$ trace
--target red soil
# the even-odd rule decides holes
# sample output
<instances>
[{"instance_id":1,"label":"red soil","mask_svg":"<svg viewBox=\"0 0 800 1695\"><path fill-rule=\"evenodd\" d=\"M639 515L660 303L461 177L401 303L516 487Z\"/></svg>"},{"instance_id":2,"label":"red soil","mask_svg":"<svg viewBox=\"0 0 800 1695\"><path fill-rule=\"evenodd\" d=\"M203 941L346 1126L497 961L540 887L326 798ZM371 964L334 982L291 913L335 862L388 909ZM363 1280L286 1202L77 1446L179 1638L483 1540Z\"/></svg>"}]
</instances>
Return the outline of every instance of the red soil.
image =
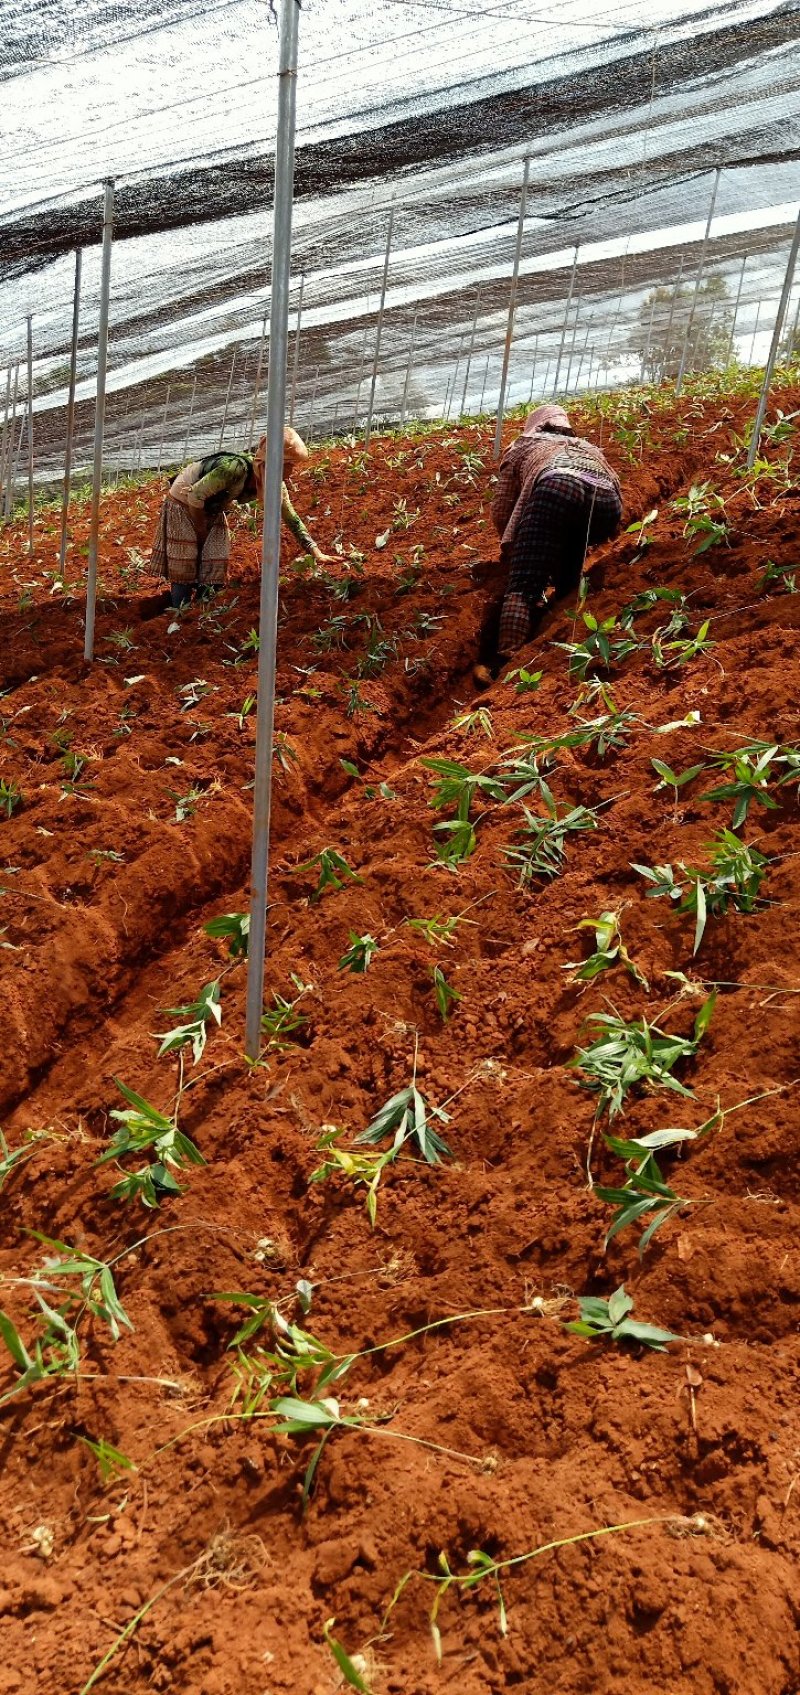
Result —
<instances>
[{"instance_id":1,"label":"red soil","mask_svg":"<svg viewBox=\"0 0 800 1695\"><path fill-rule=\"evenodd\" d=\"M2 1694L78 1695L129 1620L167 1585L98 1681L107 1691L175 1690L194 1695L328 1695L343 1684L322 1630L329 1617L375 1695L502 1691L798 1695L796 1556L800 1543L800 1426L797 1405L800 1196L795 1162L798 1078L796 793L784 787L777 812L753 806L741 834L774 857L759 913L712 918L694 961L691 923L646 896L629 863L695 862L733 804L654 792L653 756L679 769L752 738L798 742L800 595L761 592L765 561L800 568L798 493L762 477L755 500L723 461L753 402L711 397L653 414L632 402L629 451L607 423L603 443L624 476L629 519L660 507L645 554L625 534L605 550L605 584L591 608L606 617L644 587L667 583L691 594L692 628L711 616L714 652L668 672L637 651L612 677L617 702L644 719L621 754L560 753L552 784L559 803L608 804L596 833L570 839L563 875L520 893L503 853L521 823L520 806L478 805L477 849L456 875L434 865L429 755L486 768L524 732L563 732L577 687L554 640L571 639L565 607L552 611L525 659L546 674L538 692L518 695L502 681L475 703L468 678L488 582L476 588L471 567L495 555L487 502L490 431L474 427L325 454L296 488L297 505L324 546L339 534L366 557L353 598L285 567L280 631L272 873L266 996L293 996L292 973L309 985L300 1040L252 1070L241 1059L245 971L202 928L211 915L247 907L254 717L236 718L255 681L254 655L234 663L257 618L257 538L242 520L229 591L172 635L134 550L147 553L159 499L157 486L109 495L103 508L96 665L82 664L82 598L47 592L57 552L56 519L39 518L31 563L21 525L0 535L6 684L0 777L18 782L24 802L1 827L5 864L0 902L5 1033L0 1093L9 1148L48 1130L4 1184L0 1302L31 1347L38 1329L29 1277L46 1253L33 1230L110 1262L132 1326L115 1345L102 1318L82 1316L80 1372L37 1385L4 1405ZM568 1066L587 1014L608 1007L688 1033L696 1007L668 972L723 984L709 1033L681 1075L697 1100L644 1095L627 1106L620 1134L690 1124L770 1090L666 1169L688 1207L638 1256L633 1229L602 1251L610 1211L585 1184L593 1102ZM211 1297L222 1289L268 1297L337 1353L368 1349L445 1318L457 1321L356 1362L335 1392L366 1427L330 1436L304 1513L300 1490L314 1440L273 1432L273 1418L229 1418L237 1311ZM157 1059L153 1032L222 972L222 1026L186 1079L179 1122L208 1160L157 1213L109 1197L117 1168L97 1163L121 1103L114 1076L169 1111L179 1082L175 1056ZM344 1126L344 1147L412 1073L416 1043L418 1087L432 1104L450 1099L452 1159L437 1168L403 1159L383 1175L374 1233L357 1189L343 1177L309 1186L322 1124ZM428 1627L433 1585L412 1581L380 1635L381 1618L405 1572L464 1571L471 1548L504 1560L552 1541L638 1520L655 1521L544 1555L504 1576L508 1636L501 1635L493 1584L442 1602L440 1669ZM579 1293L609 1294L624 1280L641 1318L686 1337L663 1353L587 1342L561 1328ZM623 932L651 992L617 969L582 987L562 967L589 950L577 922L624 903ZM693 557L669 498L706 476L728 501L730 544ZM346 694L369 633L362 619L325 655L312 639L333 617L375 613L398 648L350 718ZM295 869L324 846L336 847L362 879L312 901L313 875ZM460 912L476 902L449 949L433 950L403 919ZM381 943L366 976L336 969L352 929ZM105 1484L81 1436L111 1443L137 1465ZM437 962L462 997L443 1024L430 975ZM487 705L494 741L453 727L454 715ZM594 1175L616 1183L622 1168L596 1138ZM68 577L79 583L87 519L79 515ZM652 729L695 709L703 722L661 738ZM69 787L62 738L87 762ZM305 1319L294 1293L299 1278L315 1285ZM646 636L666 615L657 608L636 620ZM194 791L189 817L176 820L176 798ZM463 451L484 455L470 482Z\"/></svg>"}]
</instances>

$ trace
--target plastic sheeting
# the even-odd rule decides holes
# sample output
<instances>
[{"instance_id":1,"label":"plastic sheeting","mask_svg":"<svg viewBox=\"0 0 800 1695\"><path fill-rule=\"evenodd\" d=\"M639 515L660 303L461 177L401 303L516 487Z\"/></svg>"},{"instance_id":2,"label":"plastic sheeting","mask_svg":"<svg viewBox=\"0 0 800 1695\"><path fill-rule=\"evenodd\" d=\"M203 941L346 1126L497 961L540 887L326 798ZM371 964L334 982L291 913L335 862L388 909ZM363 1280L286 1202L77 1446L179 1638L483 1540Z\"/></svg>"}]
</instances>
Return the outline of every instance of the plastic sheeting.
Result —
<instances>
[{"instance_id":1,"label":"plastic sheeting","mask_svg":"<svg viewBox=\"0 0 800 1695\"><path fill-rule=\"evenodd\" d=\"M727 279L730 313L742 278L733 349L743 359L764 357L800 195L798 5L657 3L513 0L478 7L467 0L307 0L301 18L293 277L304 282L295 422L317 434L363 422L369 391L389 207L395 202L394 231L376 396L377 417L450 414L497 400L524 154L531 164L508 400L560 389L627 380L641 368L634 340L650 288L694 283L716 166L723 167L706 269ZM108 463L157 464L217 445L220 435L243 444L251 434L260 339L269 297L271 174L277 40L267 5L250 0L200 8L190 0L101 5L0 0L1 155L0 160L0 372L24 350L25 313L34 313L35 460L40 474L55 474L63 448L74 246L84 245L76 458L84 462L90 449L99 279L100 180L113 174L117 188L107 420ZM569 313L565 315L576 243L579 260ZM255 425L265 404L267 346ZM665 298L654 315L654 334L670 308Z\"/></svg>"}]
</instances>

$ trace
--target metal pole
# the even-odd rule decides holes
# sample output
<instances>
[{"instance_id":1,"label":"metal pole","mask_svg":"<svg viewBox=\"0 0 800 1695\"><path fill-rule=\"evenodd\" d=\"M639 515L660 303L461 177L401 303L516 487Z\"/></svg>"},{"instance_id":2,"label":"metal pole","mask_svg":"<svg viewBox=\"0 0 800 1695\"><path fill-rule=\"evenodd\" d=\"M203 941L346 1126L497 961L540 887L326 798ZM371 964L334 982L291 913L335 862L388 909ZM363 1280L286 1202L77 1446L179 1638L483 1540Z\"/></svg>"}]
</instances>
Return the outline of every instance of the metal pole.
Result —
<instances>
[{"instance_id":1,"label":"metal pole","mask_svg":"<svg viewBox=\"0 0 800 1695\"><path fill-rule=\"evenodd\" d=\"M283 459L283 437L285 413L294 160L298 28L300 0L280 0L279 90L275 164L272 281L270 319L270 361L267 402L267 452L265 474L258 664L258 707L257 711L249 948L246 1009L245 1052L251 1060L259 1058L265 955L277 629Z\"/></svg>"},{"instance_id":2,"label":"metal pole","mask_svg":"<svg viewBox=\"0 0 800 1695\"><path fill-rule=\"evenodd\" d=\"M768 356L748 453L748 469L753 466L757 453L769 396L769 390L776 361L785 317L790 297L798 251L800 247L800 217L799 213L791 246Z\"/></svg>"},{"instance_id":3,"label":"metal pole","mask_svg":"<svg viewBox=\"0 0 800 1695\"><path fill-rule=\"evenodd\" d=\"M745 252L742 263L733 315L729 340L725 363L726 367L730 364L733 350L736 322L742 291L748 256Z\"/></svg>"},{"instance_id":4,"label":"metal pole","mask_svg":"<svg viewBox=\"0 0 800 1695\"><path fill-rule=\"evenodd\" d=\"M656 302L657 290L654 288L647 334L642 360L641 373L641 381L645 382L649 358L651 345Z\"/></svg>"},{"instance_id":5,"label":"metal pole","mask_svg":"<svg viewBox=\"0 0 800 1695\"><path fill-rule=\"evenodd\" d=\"M357 423L360 411L360 397L363 379L364 367L366 358L367 336L367 329L365 325L361 357L359 369L359 373L354 410L352 432L355 436L357 429Z\"/></svg>"},{"instance_id":6,"label":"metal pole","mask_svg":"<svg viewBox=\"0 0 800 1695\"><path fill-rule=\"evenodd\" d=\"M758 331L758 327L761 309L761 302L759 301L756 308L756 314L753 334L751 343L750 354L748 364L753 365L755 354L755 344Z\"/></svg>"},{"instance_id":7,"label":"metal pole","mask_svg":"<svg viewBox=\"0 0 800 1695\"><path fill-rule=\"evenodd\" d=\"M456 381L463 353L465 334L461 335L455 364L452 375L452 384L450 401L451 406L455 403Z\"/></svg>"},{"instance_id":8,"label":"metal pole","mask_svg":"<svg viewBox=\"0 0 800 1695\"><path fill-rule=\"evenodd\" d=\"M70 369L66 429L65 460L59 562L59 574L63 580L65 569L73 447L75 402L82 261L82 250L77 248L75 254L75 275Z\"/></svg>"},{"instance_id":9,"label":"metal pole","mask_svg":"<svg viewBox=\"0 0 800 1695\"><path fill-rule=\"evenodd\" d=\"M479 407L479 415L483 415L483 406L488 377L491 355L487 356L486 364L481 392Z\"/></svg>"},{"instance_id":10,"label":"metal pole","mask_svg":"<svg viewBox=\"0 0 800 1695\"><path fill-rule=\"evenodd\" d=\"M10 503L13 508L17 479L22 452L22 448L26 427L26 419L22 404L20 401L20 426L13 458L10 483Z\"/></svg>"},{"instance_id":11,"label":"metal pole","mask_svg":"<svg viewBox=\"0 0 800 1695\"><path fill-rule=\"evenodd\" d=\"M20 360L16 360L14 371L14 377L12 395L12 404L8 456L7 479L5 497L5 517L10 517L12 505L12 483L14 472L14 438L15 432Z\"/></svg>"},{"instance_id":12,"label":"metal pole","mask_svg":"<svg viewBox=\"0 0 800 1695\"><path fill-rule=\"evenodd\" d=\"M162 461L164 442L165 436L171 385L167 385L164 411L162 421L162 426L161 437L159 447L157 470L160 474L162 467Z\"/></svg>"},{"instance_id":13,"label":"metal pole","mask_svg":"<svg viewBox=\"0 0 800 1695\"><path fill-rule=\"evenodd\" d=\"M532 404L535 384L538 355L538 332L536 332L534 339L534 351L532 365L531 383L529 394L529 405Z\"/></svg>"},{"instance_id":14,"label":"metal pole","mask_svg":"<svg viewBox=\"0 0 800 1695\"><path fill-rule=\"evenodd\" d=\"M114 179L107 179L104 184L103 237L98 335L97 380L92 496L90 519L84 657L88 662L93 658L97 581L98 542L103 453L111 264L114 203Z\"/></svg>"},{"instance_id":15,"label":"metal pole","mask_svg":"<svg viewBox=\"0 0 800 1695\"><path fill-rule=\"evenodd\" d=\"M583 346L581 350L575 382L575 392L577 393L580 388L580 381L584 360L588 346L591 329L591 323L587 328Z\"/></svg>"},{"instance_id":16,"label":"metal pole","mask_svg":"<svg viewBox=\"0 0 800 1695\"><path fill-rule=\"evenodd\" d=\"M716 166L714 182L693 296L686 328L680 365L676 382L676 395L680 394L686 367L686 359L690 335L694 320L704 269L706 256L722 166Z\"/></svg>"},{"instance_id":17,"label":"metal pole","mask_svg":"<svg viewBox=\"0 0 800 1695\"><path fill-rule=\"evenodd\" d=\"M570 382L578 325L581 300L579 296L576 303L575 318L566 375L564 385L564 392L569 394Z\"/></svg>"},{"instance_id":18,"label":"metal pole","mask_svg":"<svg viewBox=\"0 0 800 1695\"><path fill-rule=\"evenodd\" d=\"M460 417L463 417L466 407L468 385L476 335L480 300L480 284L476 291L476 300L467 358L462 394L460 413Z\"/></svg>"},{"instance_id":19,"label":"metal pole","mask_svg":"<svg viewBox=\"0 0 800 1695\"><path fill-rule=\"evenodd\" d=\"M576 244L564 319L553 387L553 394L557 393L566 337L567 326L572 303L578 260L579 244Z\"/></svg>"},{"instance_id":20,"label":"metal pole","mask_svg":"<svg viewBox=\"0 0 800 1695\"><path fill-rule=\"evenodd\" d=\"M265 312L262 322L262 326L256 373L249 435L251 444L256 444L256 421L266 335L267 313Z\"/></svg>"},{"instance_id":21,"label":"metal pole","mask_svg":"<svg viewBox=\"0 0 800 1695\"><path fill-rule=\"evenodd\" d=\"M377 321L375 347L367 419L365 431L365 445L369 445L371 433L383 323L395 209L393 201L390 207L379 308Z\"/></svg>"},{"instance_id":22,"label":"metal pole","mask_svg":"<svg viewBox=\"0 0 800 1695\"><path fill-rule=\"evenodd\" d=\"M232 387L237 354L237 349L234 348L229 381L226 396L220 433L218 446L218 450L222 449L224 434L227 424L229 404Z\"/></svg>"},{"instance_id":23,"label":"metal pole","mask_svg":"<svg viewBox=\"0 0 800 1695\"><path fill-rule=\"evenodd\" d=\"M298 378L299 360L300 334L305 276L301 273L296 322L294 337L293 364L289 418L290 425L294 425L296 395Z\"/></svg>"},{"instance_id":24,"label":"metal pole","mask_svg":"<svg viewBox=\"0 0 800 1695\"><path fill-rule=\"evenodd\" d=\"M27 437L28 463L28 520L29 556L33 554L33 471L34 465L33 442L33 364L32 341L32 315L28 314L26 322L27 332Z\"/></svg>"},{"instance_id":25,"label":"metal pole","mask_svg":"<svg viewBox=\"0 0 800 1695\"><path fill-rule=\"evenodd\" d=\"M497 462L501 455L503 418L512 345L519 271L523 239L530 168L530 155L525 155L523 176L509 300L507 326L504 346L494 445L494 458Z\"/></svg>"},{"instance_id":26,"label":"metal pole","mask_svg":"<svg viewBox=\"0 0 800 1695\"><path fill-rule=\"evenodd\" d=\"M799 293L792 332L791 333L791 339L788 351L788 356L789 362L794 356L797 341L798 327L800 320L800 295Z\"/></svg>"},{"instance_id":27,"label":"metal pole","mask_svg":"<svg viewBox=\"0 0 800 1695\"><path fill-rule=\"evenodd\" d=\"M0 445L0 509L2 509L5 486L5 475L9 427L9 416L11 389L12 371L10 363L7 369L6 389L2 441Z\"/></svg>"},{"instance_id":28,"label":"metal pole","mask_svg":"<svg viewBox=\"0 0 800 1695\"><path fill-rule=\"evenodd\" d=\"M412 327L411 339L403 389L400 421L403 426L406 421L406 415L408 392L415 348L417 329L417 315L415 311Z\"/></svg>"},{"instance_id":29,"label":"metal pole","mask_svg":"<svg viewBox=\"0 0 800 1695\"><path fill-rule=\"evenodd\" d=\"M188 461L188 456L190 433L194 407L197 382L196 374L194 377L188 417L187 422L186 435L184 447L184 461Z\"/></svg>"}]
</instances>

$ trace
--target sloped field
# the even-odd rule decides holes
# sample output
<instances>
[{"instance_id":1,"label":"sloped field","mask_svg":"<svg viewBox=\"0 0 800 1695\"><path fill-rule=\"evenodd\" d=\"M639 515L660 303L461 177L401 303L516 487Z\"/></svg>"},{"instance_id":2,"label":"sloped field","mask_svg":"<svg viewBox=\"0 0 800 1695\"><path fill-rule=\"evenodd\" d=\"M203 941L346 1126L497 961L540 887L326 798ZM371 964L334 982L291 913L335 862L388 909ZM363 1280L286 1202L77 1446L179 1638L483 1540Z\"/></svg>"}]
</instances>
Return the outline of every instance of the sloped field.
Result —
<instances>
[{"instance_id":1,"label":"sloped field","mask_svg":"<svg viewBox=\"0 0 800 1695\"><path fill-rule=\"evenodd\" d=\"M203 926L247 907L258 539L242 520L229 590L173 632L144 566L160 495L154 484L108 495L103 518L97 664L83 667L80 596L52 590L56 520L41 516L31 563L22 525L0 534L4 668L2 947L4 1030L0 1091L6 1140L0 1301L28 1352L5 1353L1 1692L180 1691L186 1695L329 1695L344 1684L324 1632L328 1619L372 1695L502 1691L798 1695L796 1557L800 1542L798 1052L798 807L800 507L791 479L792 425L773 432L758 479L742 477L741 437L753 397L695 391L681 406L643 394L609 400L585 422L624 476L627 522L658 514L608 547L589 607L617 649L607 671L553 646L586 638L564 605L552 610L522 661L539 686L512 678L475 698L470 672L497 551L489 517L490 424L321 451L295 494L321 544L346 550L326 580L286 564L281 609L267 1003L273 1040L255 1069L241 1059L245 965ZM710 1025L669 1073L688 1093L633 1087L611 1124L571 1060L598 1035L597 1012L691 1038L697 1014L717 984ZM151 1211L110 1191L151 1154L98 1164L125 1104L115 1078L180 1125L207 1163L176 1172L185 1192ZM657 1154L666 1191L681 1201L639 1256L647 1212L603 1247L613 1210L596 1189L621 1186L626 1167L604 1139L707 1125L702 1136ZM312 1179L337 1154L389 1152L354 1141L388 1100L414 1082L451 1156L426 1164L413 1136L380 1174L371 1229L363 1166ZM751 899L729 883L693 954L697 921L631 866L671 867L688 900L710 867L708 846L748 801L737 837L767 860ZM624 1282L637 1320L677 1333L664 1351L570 1334L579 1296L608 1297ZM214 980L222 1007L201 1057L158 1052L158 1039ZM583 808L549 879L514 859L549 809ZM595 932L577 925L614 911L629 955L584 981L566 967L592 955ZM757 742L778 750L748 785L759 752L733 773L719 757ZM440 1593L433 1579L481 1574L473 1549L490 1564L477 1587ZM343 1367L309 1366L309 1343L280 1329L297 1324ZM111 1266L123 1317L109 1310L109 1287L74 1252ZM340 965L354 937L373 939L366 971ZM278 1429L287 1396L310 1433ZM317 894L327 849L347 865ZM652 760L696 776L661 787ZM790 387L776 393L770 421L800 404ZM80 581L83 519L67 580ZM256 1298L249 1309L214 1297L234 1291ZM461 844L467 856L450 866L435 855ZM428 1622L438 1597L439 1666Z\"/></svg>"}]
</instances>

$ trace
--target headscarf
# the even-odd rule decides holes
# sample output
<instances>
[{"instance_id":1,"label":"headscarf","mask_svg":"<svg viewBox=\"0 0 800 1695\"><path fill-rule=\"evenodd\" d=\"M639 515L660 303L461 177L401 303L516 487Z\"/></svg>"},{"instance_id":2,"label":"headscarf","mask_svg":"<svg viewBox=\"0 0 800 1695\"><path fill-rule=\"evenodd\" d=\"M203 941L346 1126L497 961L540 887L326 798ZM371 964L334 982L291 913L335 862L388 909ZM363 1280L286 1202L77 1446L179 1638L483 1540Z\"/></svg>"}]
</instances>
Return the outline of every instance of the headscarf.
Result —
<instances>
[{"instance_id":1,"label":"headscarf","mask_svg":"<svg viewBox=\"0 0 800 1695\"><path fill-rule=\"evenodd\" d=\"M544 403L530 413L526 419L523 430L524 435L530 435L543 430L559 433L572 434L572 429L568 415L564 408L554 403Z\"/></svg>"}]
</instances>

